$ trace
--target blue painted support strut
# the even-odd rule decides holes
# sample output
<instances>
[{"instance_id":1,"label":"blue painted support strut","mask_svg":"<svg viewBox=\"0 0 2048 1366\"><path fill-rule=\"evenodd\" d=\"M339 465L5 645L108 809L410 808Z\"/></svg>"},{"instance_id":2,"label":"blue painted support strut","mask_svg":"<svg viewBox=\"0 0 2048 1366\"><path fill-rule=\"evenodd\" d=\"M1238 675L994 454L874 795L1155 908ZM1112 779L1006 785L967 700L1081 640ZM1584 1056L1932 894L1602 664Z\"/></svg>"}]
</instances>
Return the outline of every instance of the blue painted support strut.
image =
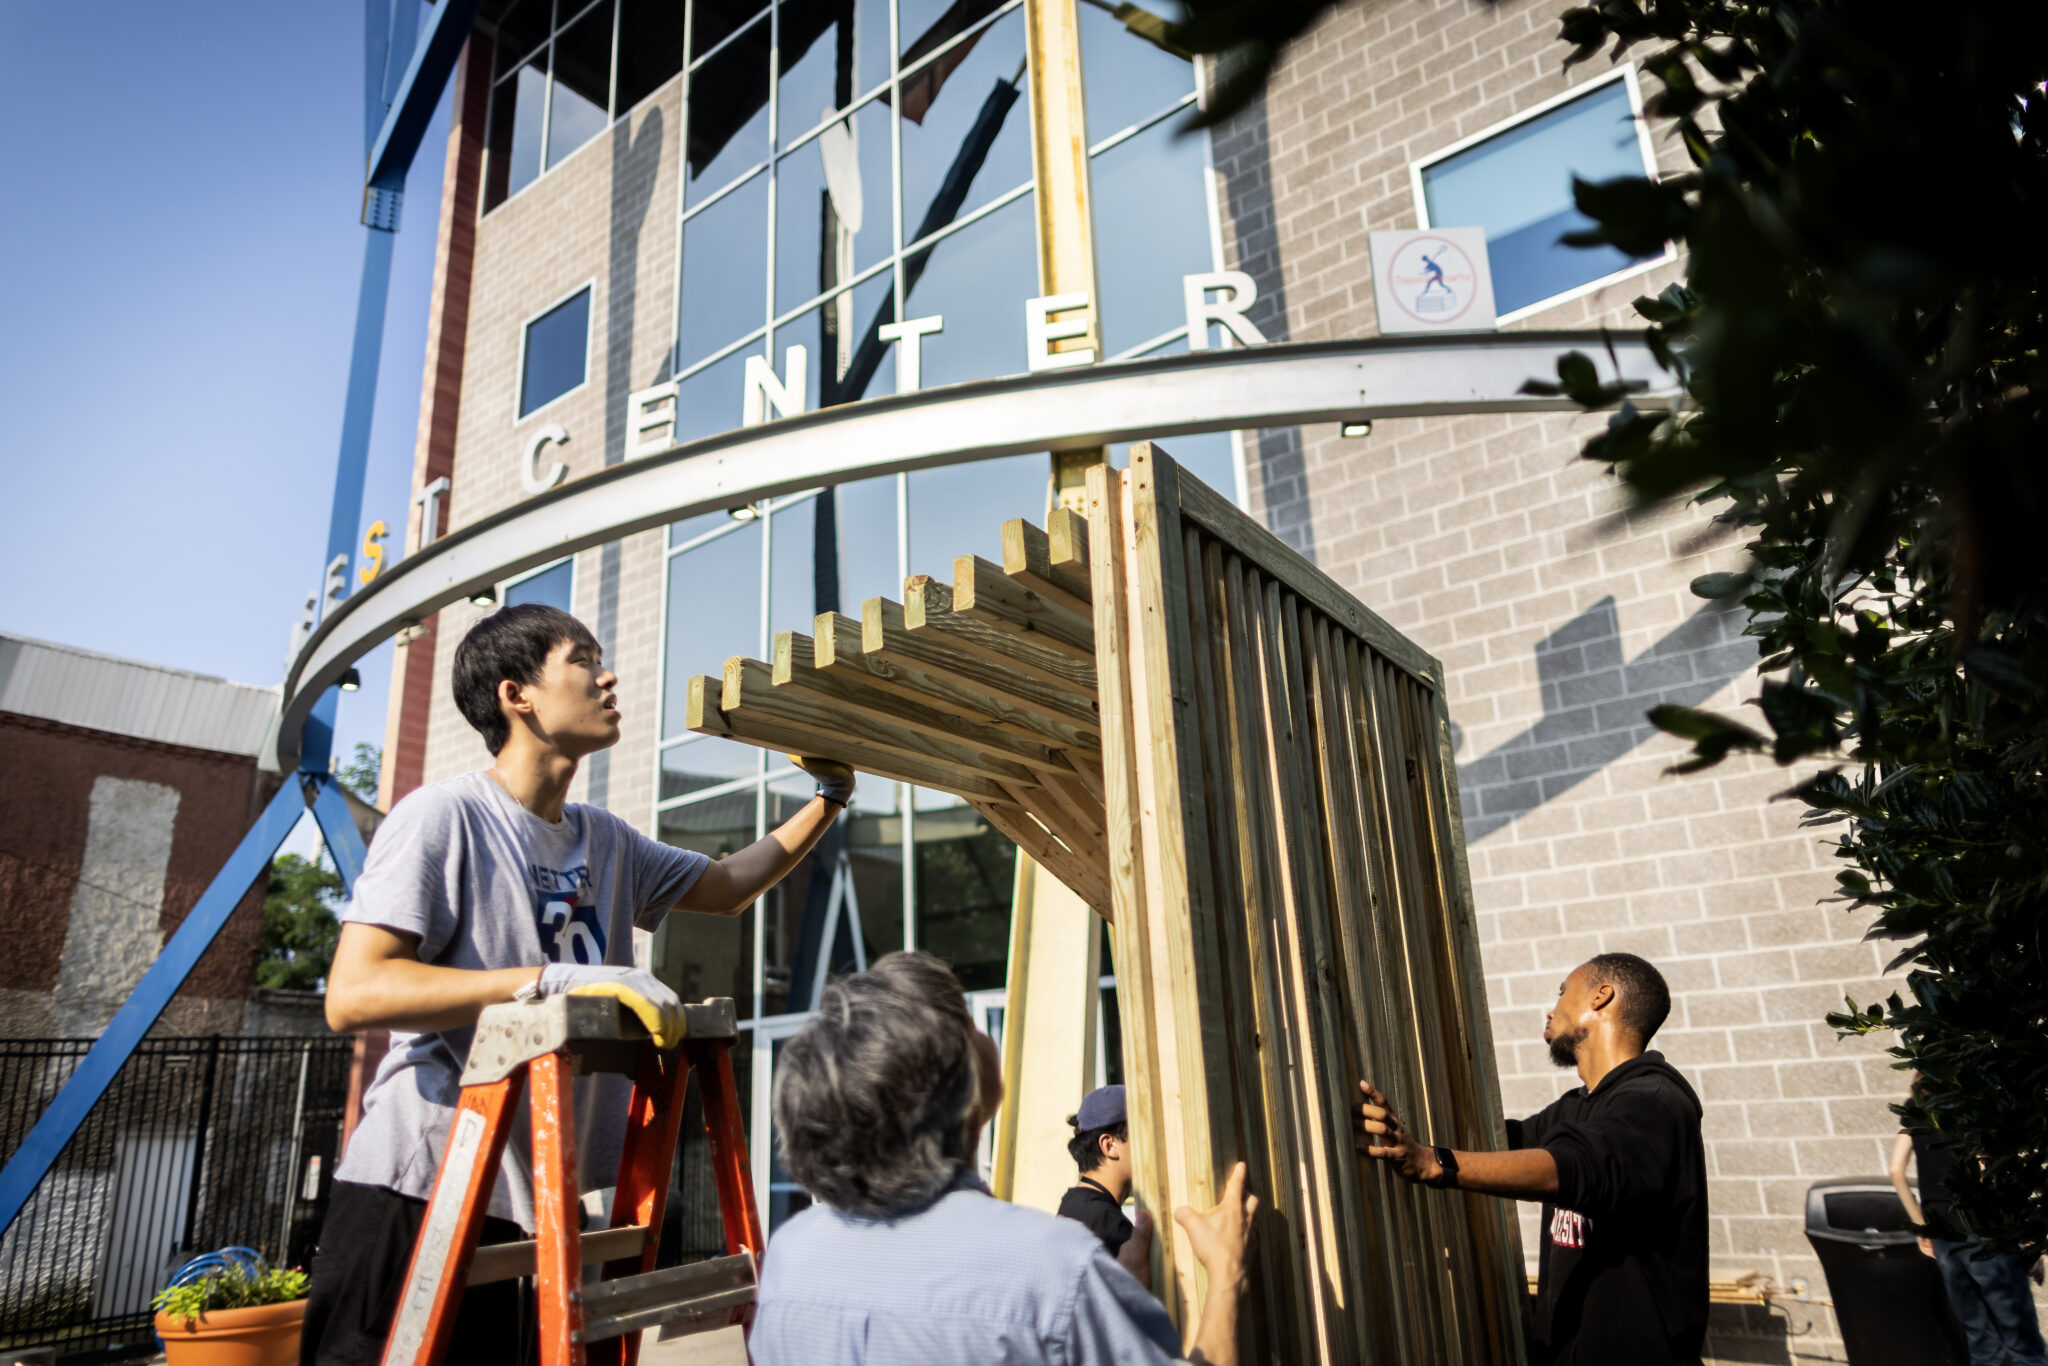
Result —
<instances>
[{"instance_id":1,"label":"blue painted support strut","mask_svg":"<svg viewBox=\"0 0 2048 1366\"><path fill-rule=\"evenodd\" d=\"M344 894L351 896L367 856L366 847L338 783L324 775L305 775L316 787L311 808L343 882Z\"/></svg>"},{"instance_id":2,"label":"blue painted support strut","mask_svg":"<svg viewBox=\"0 0 2048 1366\"><path fill-rule=\"evenodd\" d=\"M367 231L333 500L326 563L341 560L342 596L346 595L361 512L395 234L374 228ZM331 689L316 707L302 733L299 761L300 769L324 772L330 760L337 694ZM323 614L335 604L323 586Z\"/></svg>"},{"instance_id":3,"label":"blue painted support strut","mask_svg":"<svg viewBox=\"0 0 2048 1366\"><path fill-rule=\"evenodd\" d=\"M305 797L298 782L286 781L170 939L133 992L0 1173L0 1233L10 1226L135 1048L161 1014L257 878L266 872L273 857L305 810ZM321 775L323 791L331 787L331 780Z\"/></svg>"}]
</instances>

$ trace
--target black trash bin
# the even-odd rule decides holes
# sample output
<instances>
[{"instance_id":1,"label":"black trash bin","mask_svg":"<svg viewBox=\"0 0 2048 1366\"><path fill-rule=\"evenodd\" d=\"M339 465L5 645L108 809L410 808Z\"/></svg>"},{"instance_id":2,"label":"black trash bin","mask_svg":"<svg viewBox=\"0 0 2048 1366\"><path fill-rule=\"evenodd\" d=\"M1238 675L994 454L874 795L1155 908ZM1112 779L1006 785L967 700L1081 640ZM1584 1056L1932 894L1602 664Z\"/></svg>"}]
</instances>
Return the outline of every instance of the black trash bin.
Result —
<instances>
[{"instance_id":1,"label":"black trash bin","mask_svg":"<svg viewBox=\"0 0 2048 1366\"><path fill-rule=\"evenodd\" d=\"M1851 1366L1968 1366L1967 1348L1947 1302L1937 1263L1920 1253L1904 1207L1887 1178L1846 1178L1818 1182L1809 1189L1806 1206L1806 1234L1822 1264Z\"/></svg>"}]
</instances>

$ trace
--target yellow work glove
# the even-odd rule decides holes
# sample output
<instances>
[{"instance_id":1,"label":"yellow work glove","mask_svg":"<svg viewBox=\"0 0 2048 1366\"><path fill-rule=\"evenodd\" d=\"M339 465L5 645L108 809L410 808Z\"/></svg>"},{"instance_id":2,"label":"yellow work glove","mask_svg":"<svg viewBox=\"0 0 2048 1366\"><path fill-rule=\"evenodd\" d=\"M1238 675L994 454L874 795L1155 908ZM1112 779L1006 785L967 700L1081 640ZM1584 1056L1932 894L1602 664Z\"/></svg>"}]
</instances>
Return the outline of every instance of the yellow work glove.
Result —
<instances>
[{"instance_id":1,"label":"yellow work glove","mask_svg":"<svg viewBox=\"0 0 2048 1366\"><path fill-rule=\"evenodd\" d=\"M855 786L855 770L848 764L824 758L793 755L787 756L793 764L817 780L817 795L842 807L848 805Z\"/></svg>"},{"instance_id":2,"label":"yellow work glove","mask_svg":"<svg viewBox=\"0 0 2048 1366\"><path fill-rule=\"evenodd\" d=\"M647 971L627 966L566 964L552 964L543 969L538 983L540 995L566 994L609 997L618 1001L637 1017L659 1048L671 1049L681 1042L687 1032L682 1002L676 993Z\"/></svg>"}]
</instances>

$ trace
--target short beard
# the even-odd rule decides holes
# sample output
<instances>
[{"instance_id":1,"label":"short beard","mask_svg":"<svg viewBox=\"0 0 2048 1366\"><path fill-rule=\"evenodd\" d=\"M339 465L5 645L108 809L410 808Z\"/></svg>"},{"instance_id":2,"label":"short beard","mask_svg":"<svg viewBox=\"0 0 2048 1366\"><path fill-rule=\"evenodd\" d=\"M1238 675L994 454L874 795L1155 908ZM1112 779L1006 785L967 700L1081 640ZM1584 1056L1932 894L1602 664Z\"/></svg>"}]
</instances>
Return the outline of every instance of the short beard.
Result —
<instances>
[{"instance_id":1,"label":"short beard","mask_svg":"<svg viewBox=\"0 0 2048 1366\"><path fill-rule=\"evenodd\" d=\"M1558 1035L1549 1042L1549 1055L1554 1065L1560 1068L1572 1068L1576 1066L1578 1047L1587 1039L1588 1031L1584 1025Z\"/></svg>"}]
</instances>

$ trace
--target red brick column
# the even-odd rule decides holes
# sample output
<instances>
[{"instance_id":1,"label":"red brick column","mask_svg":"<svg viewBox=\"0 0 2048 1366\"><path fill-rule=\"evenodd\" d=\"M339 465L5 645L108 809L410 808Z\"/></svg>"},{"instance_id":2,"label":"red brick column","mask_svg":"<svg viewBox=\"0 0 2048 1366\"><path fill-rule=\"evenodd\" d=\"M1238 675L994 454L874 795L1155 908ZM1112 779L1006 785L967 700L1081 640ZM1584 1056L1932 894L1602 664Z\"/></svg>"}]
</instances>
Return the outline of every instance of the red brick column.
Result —
<instances>
[{"instance_id":1,"label":"red brick column","mask_svg":"<svg viewBox=\"0 0 2048 1366\"><path fill-rule=\"evenodd\" d=\"M466 345L493 45L488 37L472 31L454 74L453 117L444 172L413 484L414 494L437 479L451 477ZM425 764L428 717L432 696L438 617L423 621L425 633L395 648L378 803L385 809L421 784ZM410 509L407 553L419 549L423 508ZM453 524L448 494L443 493L437 523L442 534Z\"/></svg>"}]
</instances>

